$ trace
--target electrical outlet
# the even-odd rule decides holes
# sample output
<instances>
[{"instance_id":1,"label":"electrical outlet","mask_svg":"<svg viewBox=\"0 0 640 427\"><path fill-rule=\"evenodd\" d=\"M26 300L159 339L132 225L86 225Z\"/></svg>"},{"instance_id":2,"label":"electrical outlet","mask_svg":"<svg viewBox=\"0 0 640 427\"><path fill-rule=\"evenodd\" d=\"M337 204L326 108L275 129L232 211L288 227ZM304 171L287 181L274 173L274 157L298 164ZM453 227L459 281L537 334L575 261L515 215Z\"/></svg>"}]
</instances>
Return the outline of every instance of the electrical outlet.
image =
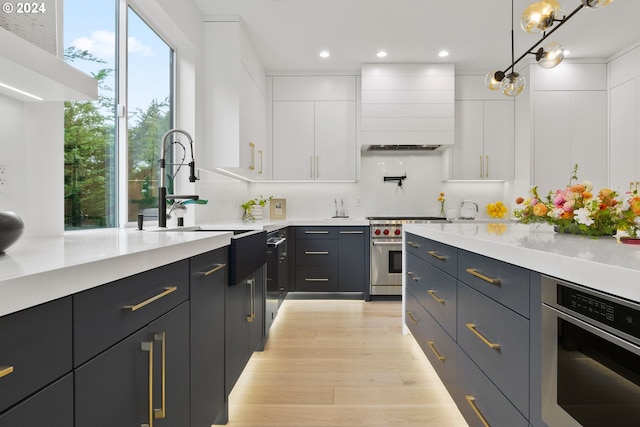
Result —
<instances>
[{"instance_id":1,"label":"electrical outlet","mask_svg":"<svg viewBox=\"0 0 640 427\"><path fill-rule=\"evenodd\" d=\"M8 170L7 166L4 165L0 165L0 193L7 192L9 183Z\"/></svg>"}]
</instances>

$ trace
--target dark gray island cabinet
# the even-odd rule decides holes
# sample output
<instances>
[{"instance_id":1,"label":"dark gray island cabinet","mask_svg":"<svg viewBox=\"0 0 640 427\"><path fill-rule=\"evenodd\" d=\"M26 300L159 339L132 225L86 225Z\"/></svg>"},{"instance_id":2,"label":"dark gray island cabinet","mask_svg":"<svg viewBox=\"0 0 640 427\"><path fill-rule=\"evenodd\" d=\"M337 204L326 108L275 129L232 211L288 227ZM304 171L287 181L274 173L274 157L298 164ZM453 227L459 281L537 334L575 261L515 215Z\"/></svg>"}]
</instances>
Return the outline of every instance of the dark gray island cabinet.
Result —
<instances>
[{"instance_id":1,"label":"dark gray island cabinet","mask_svg":"<svg viewBox=\"0 0 640 427\"><path fill-rule=\"evenodd\" d=\"M419 236L407 232L405 242L406 270L405 284L405 323L441 378L468 423L472 426L540 426L540 364L538 352L540 340L540 275L529 270Z\"/></svg>"}]
</instances>

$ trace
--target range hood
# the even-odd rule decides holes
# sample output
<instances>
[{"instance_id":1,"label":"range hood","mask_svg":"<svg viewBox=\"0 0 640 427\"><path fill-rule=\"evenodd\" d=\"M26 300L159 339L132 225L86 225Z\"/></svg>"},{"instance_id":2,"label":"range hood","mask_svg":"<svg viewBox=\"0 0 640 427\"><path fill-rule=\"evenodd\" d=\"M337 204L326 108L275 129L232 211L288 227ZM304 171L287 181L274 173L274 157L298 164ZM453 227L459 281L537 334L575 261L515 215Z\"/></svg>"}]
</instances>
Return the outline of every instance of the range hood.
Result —
<instances>
[{"instance_id":1,"label":"range hood","mask_svg":"<svg viewBox=\"0 0 640 427\"><path fill-rule=\"evenodd\" d=\"M398 152L411 151L425 151L429 152L436 151L442 147L442 145L415 144L382 144L380 145L363 145L362 148L363 151L373 152L380 151L394 151Z\"/></svg>"}]
</instances>

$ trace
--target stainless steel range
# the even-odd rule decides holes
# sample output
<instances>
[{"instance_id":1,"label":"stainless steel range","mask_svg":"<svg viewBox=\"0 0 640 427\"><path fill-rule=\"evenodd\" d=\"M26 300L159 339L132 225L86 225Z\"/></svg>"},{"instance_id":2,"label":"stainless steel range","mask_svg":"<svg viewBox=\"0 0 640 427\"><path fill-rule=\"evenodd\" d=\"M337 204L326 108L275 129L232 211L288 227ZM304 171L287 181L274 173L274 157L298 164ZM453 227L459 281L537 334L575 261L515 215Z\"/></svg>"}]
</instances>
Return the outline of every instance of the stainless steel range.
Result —
<instances>
[{"instance_id":1,"label":"stainless steel range","mask_svg":"<svg viewBox=\"0 0 640 427\"><path fill-rule=\"evenodd\" d=\"M371 256L370 269L370 296L400 296L402 292L402 225L410 223L446 222L446 218L438 217L368 217L370 224L370 252Z\"/></svg>"}]
</instances>

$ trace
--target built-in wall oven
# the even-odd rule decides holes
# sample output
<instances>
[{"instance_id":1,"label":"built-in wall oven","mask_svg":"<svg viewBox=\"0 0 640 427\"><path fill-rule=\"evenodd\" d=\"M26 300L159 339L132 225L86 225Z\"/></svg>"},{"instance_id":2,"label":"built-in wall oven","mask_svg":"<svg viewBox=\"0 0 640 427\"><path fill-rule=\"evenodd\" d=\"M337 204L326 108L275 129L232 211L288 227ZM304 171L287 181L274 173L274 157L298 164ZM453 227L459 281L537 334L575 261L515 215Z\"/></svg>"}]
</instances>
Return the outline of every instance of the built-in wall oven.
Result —
<instances>
[{"instance_id":1,"label":"built-in wall oven","mask_svg":"<svg viewBox=\"0 0 640 427\"><path fill-rule=\"evenodd\" d=\"M400 297L402 293L402 225L409 223L427 223L446 220L440 217L368 217L370 224L370 282L370 296L395 296Z\"/></svg>"},{"instance_id":2,"label":"built-in wall oven","mask_svg":"<svg viewBox=\"0 0 640 427\"><path fill-rule=\"evenodd\" d=\"M542 419L549 427L640 426L640 304L619 298L577 285L548 277L542 277Z\"/></svg>"}]
</instances>

